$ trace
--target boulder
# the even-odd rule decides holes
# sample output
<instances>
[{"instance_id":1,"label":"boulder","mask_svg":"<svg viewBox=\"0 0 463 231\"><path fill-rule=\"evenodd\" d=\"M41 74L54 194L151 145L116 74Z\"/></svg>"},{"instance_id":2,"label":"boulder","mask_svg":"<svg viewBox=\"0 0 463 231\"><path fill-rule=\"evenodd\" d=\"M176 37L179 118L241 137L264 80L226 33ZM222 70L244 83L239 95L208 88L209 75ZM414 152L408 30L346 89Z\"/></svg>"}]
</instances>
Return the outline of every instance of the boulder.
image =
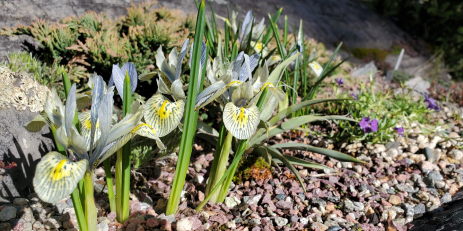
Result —
<instances>
[{"instance_id":1,"label":"boulder","mask_svg":"<svg viewBox=\"0 0 463 231\"><path fill-rule=\"evenodd\" d=\"M35 173L35 168L41 157L53 149L54 147L52 135L48 127L44 126L41 131L34 133L28 132L23 126L34 118L42 109L50 89L36 82L32 76L26 74L14 73L4 67L0 67L0 109L0 202L12 202L14 198L22 197L27 198L28 194L33 191L32 184L32 179Z\"/></svg>"}]
</instances>

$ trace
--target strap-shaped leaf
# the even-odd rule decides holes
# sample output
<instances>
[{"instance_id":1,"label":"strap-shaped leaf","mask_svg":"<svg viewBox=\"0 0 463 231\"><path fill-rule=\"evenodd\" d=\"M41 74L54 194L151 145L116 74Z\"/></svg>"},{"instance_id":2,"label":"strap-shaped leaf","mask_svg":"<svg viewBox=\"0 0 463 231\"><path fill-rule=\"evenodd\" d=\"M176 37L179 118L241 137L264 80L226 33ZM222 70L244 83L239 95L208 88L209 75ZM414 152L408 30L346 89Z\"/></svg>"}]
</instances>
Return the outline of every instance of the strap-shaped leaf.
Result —
<instances>
[{"instance_id":1,"label":"strap-shaped leaf","mask_svg":"<svg viewBox=\"0 0 463 231\"><path fill-rule=\"evenodd\" d=\"M204 122L199 120L198 119L197 126L198 129L203 131L216 137L220 136L219 135L218 131L213 128Z\"/></svg>"},{"instance_id":2,"label":"strap-shaped leaf","mask_svg":"<svg viewBox=\"0 0 463 231\"><path fill-rule=\"evenodd\" d=\"M252 105L246 108L244 107L238 107L231 103L227 103L227 104L224 110L223 118L225 127L228 129L233 136L239 139L247 139L254 135L260 120L259 110L256 105Z\"/></svg>"},{"instance_id":3,"label":"strap-shaped leaf","mask_svg":"<svg viewBox=\"0 0 463 231\"><path fill-rule=\"evenodd\" d=\"M174 102L170 102L167 98L160 94L156 94L147 101L144 107L144 117L146 122L154 129L156 134L160 137L167 135L177 127L183 115L185 107L185 101L181 100Z\"/></svg>"},{"instance_id":4,"label":"strap-shaped leaf","mask_svg":"<svg viewBox=\"0 0 463 231\"><path fill-rule=\"evenodd\" d=\"M293 166L291 162L287 160L283 154L282 154L276 149L271 146L262 146L267 149L269 154L274 158L276 158L283 162L283 164L291 170L301 185L304 191L305 193L306 191L304 184L304 181L303 181L295 167Z\"/></svg>"},{"instance_id":5,"label":"strap-shaped leaf","mask_svg":"<svg viewBox=\"0 0 463 231\"><path fill-rule=\"evenodd\" d=\"M349 100L346 98L335 98L331 99L324 99L308 100L291 106L282 111L279 112L273 117L269 120L270 125L272 126L282 119L286 118L286 117L292 113L301 109L302 108L312 105L325 102L334 102L338 101ZM353 122L358 122L354 120Z\"/></svg>"},{"instance_id":6,"label":"strap-shaped leaf","mask_svg":"<svg viewBox=\"0 0 463 231\"><path fill-rule=\"evenodd\" d=\"M357 121L343 116L318 116L306 115L308 116L303 116L292 118L285 122L284 122L278 126L272 127L269 129L268 136L266 135L262 135L263 133L262 129L249 141L249 145L252 146L256 144L260 143L267 138L272 137L280 133L293 129L302 125L308 123L316 121L337 120L343 120L355 122ZM271 122L270 125L274 125Z\"/></svg>"},{"instance_id":7,"label":"strap-shaped leaf","mask_svg":"<svg viewBox=\"0 0 463 231\"><path fill-rule=\"evenodd\" d=\"M348 162L365 163L349 155L333 150L315 147L302 143L281 143L279 144L273 145L272 147L279 149L288 149L299 150L308 151L321 154L338 160L344 162Z\"/></svg>"},{"instance_id":8,"label":"strap-shaped leaf","mask_svg":"<svg viewBox=\"0 0 463 231\"><path fill-rule=\"evenodd\" d=\"M44 156L37 166L34 178L33 179L33 183L35 191L40 199L48 203L55 203L67 197L75 188L80 179L82 179L88 165L88 161L84 159L77 162L72 162L71 160L57 152L51 152Z\"/></svg>"},{"instance_id":9,"label":"strap-shaped leaf","mask_svg":"<svg viewBox=\"0 0 463 231\"><path fill-rule=\"evenodd\" d=\"M139 80L142 81L147 81L154 77L154 76L160 72L157 71L152 72L146 73L139 75Z\"/></svg>"},{"instance_id":10,"label":"strap-shaped leaf","mask_svg":"<svg viewBox=\"0 0 463 231\"><path fill-rule=\"evenodd\" d=\"M282 62L273 70L268 79L268 82L272 83L273 85L278 86L278 84L283 73L287 66L298 57L298 55L294 55Z\"/></svg>"}]
</instances>

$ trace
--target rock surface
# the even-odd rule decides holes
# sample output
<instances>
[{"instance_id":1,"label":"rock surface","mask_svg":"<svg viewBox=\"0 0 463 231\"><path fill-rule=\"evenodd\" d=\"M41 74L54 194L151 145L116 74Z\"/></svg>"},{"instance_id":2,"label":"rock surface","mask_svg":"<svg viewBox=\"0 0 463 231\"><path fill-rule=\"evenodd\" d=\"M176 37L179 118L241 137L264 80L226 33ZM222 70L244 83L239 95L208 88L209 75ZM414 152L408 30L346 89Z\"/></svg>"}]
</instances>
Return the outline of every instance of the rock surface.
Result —
<instances>
[{"instance_id":1,"label":"rock surface","mask_svg":"<svg viewBox=\"0 0 463 231\"><path fill-rule=\"evenodd\" d=\"M213 0L214 13L223 16L227 15L227 4L233 9L238 6L238 19L242 20L248 10L252 10L259 22L264 17L268 26L268 13L272 14L280 8L284 8L279 21L280 28L283 28L284 15L288 15L288 24L298 26L302 18L306 36L313 38L318 41L323 43L330 49L334 48L341 41L350 49L358 47L369 48L389 49L394 41L401 41L408 35L391 21L370 10L358 1L350 0L344 0L340 1L334 0L319 1L313 0L302 1L296 0L279 1L273 0L252 1L240 0ZM38 1L26 0L24 1L0 1L0 28L16 26L19 24L28 25L37 18L43 18L54 22L71 15L82 16L88 9L99 13L104 11L112 20L127 13L126 9L132 3L137 4L143 0L130 0L117 1L113 0L67 1L52 0L48 1ZM25 42L38 46L29 36L18 36L12 37L0 36L0 57L5 56L7 52L19 51ZM178 0L158 0L158 7L164 6L171 9L180 9L187 13L196 13L196 7L194 1ZM224 24L218 23L222 28ZM210 11L209 6L206 11Z\"/></svg>"},{"instance_id":2,"label":"rock surface","mask_svg":"<svg viewBox=\"0 0 463 231\"><path fill-rule=\"evenodd\" d=\"M0 96L2 100L0 107L0 159L5 165L9 165L12 167L6 167L0 174L0 202L12 202L12 199L18 197L27 197L32 190L32 179L34 175L36 166L40 158L51 150L54 147L51 133L46 125L40 132L34 133L28 132L23 126L31 120L43 109L43 105L48 89L40 85L29 76L20 74L15 74L4 68L0 68L0 79L2 79L0 87ZM6 101L2 94L17 94Z\"/></svg>"}]
</instances>

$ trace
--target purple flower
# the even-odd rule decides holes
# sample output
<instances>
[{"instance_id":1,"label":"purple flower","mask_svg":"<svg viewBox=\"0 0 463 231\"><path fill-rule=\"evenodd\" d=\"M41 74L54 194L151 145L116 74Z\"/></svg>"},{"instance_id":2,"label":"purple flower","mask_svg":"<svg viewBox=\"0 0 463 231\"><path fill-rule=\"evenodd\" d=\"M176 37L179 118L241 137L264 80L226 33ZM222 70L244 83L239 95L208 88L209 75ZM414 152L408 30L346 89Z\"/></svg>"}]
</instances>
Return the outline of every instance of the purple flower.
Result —
<instances>
[{"instance_id":1,"label":"purple flower","mask_svg":"<svg viewBox=\"0 0 463 231\"><path fill-rule=\"evenodd\" d=\"M374 118L371 122L369 117L364 117L359 124L362 129L363 129L365 133L371 133L372 131L377 132L378 130L378 121L375 119Z\"/></svg>"},{"instance_id":2,"label":"purple flower","mask_svg":"<svg viewBox=\"0 0 463 231\"><path fill-rule=\"evenodd\" d=\"M356 94L352 93L352 97L356 100L358 100L358 98Z\"/></svg>"},{"instance_id":3,"label":"purple flower","mask_svg":"<svg viewBox=\"0 0 463 231\"><path fill-rule=\"evenodd\" d=\"M402 127L395 127L394 129L399 133L399 137L404 137L404 128Z\"/></svg>"},{"instance_id":4,"label":"purple flower","mask_svg":"<svg viewBox=\"0 0 463 231\"><path fill-rule=\"evenodd\" d=\"M345 84L344 83L343 78L338 78L337 81L338 86Z\"/></svg>"},{"instance_id":5,"label":"purple flower","mask_svg":"<svg viewBox=\"0 0 463 231\"><path fill-rule=\"evenodd\" d=\"M440 111L439 107L438 107L436 102L435 99L431 98L426 94L425 93L425 98L424 103L428 103L427 108L428 109L438 111Z\"/></svg>"}]
</instances>

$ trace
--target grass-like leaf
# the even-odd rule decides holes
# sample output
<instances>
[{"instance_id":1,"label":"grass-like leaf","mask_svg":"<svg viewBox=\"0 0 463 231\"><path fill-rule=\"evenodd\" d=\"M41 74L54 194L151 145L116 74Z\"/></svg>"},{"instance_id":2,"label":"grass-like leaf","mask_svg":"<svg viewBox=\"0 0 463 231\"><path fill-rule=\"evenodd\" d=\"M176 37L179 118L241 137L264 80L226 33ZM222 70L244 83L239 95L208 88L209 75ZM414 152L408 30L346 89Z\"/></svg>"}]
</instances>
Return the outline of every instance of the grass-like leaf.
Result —
<instances>
[{"instance_id":1,"label":"grass-like leaf","mask_svg":"<svg viewBox=\"0 0 463 231\"><path fill-rule=\"evenodd\" d=\"M264 146L268 151L268 152L273 158L274 159L276 158L283 162L293 173L294 174L301 185L304 191L305 192L306 192L305 185L304 187L304 182L300 176L298 172L291 162L285 158L285 156L278 151L278 150L271 146Z\"/></svg>"},{"instance_id":2,"label":"grass-like leaf","mask_svg":"<svg viewBox=\"0 0 463 231\"><path fill-rule=\"evenodd\" d=\"M202 40L205 29L205 4L203 0L199 6L197 17L194 43L195 45L193 49L192 59L187 102L184 119L184 131L182 135L179 151L179 155L172 189L168 202L166 212L167 215L176 214L180 200L181 192L182 191L191 155L193 141L196 130L198 115L194 109L196 98L198 91L198 84L203 83L201 68L200 70L201 48ZM201 79L200 82L197 80Z\"/></svg>"},{"instance_id":3,"label":"grass-like leaf","mask_svg":"<svg viewBox=\"0 0 463 231\"><path fill-rule=\"evenodd\" d=\"M282 144L277 144L272 146L272 147L280 149L286 149L301 150L313 152L328 156L329 157L336 159L343 162L348 162L365 163L351 156L337 151L320 148L301 143L280 143Z\"/></svg>"},{"instance_id":4,"label":"grass-like leaf","mask_svg":"<svg viewBox=\"0 0 463 231\"><path fill-rule=\"evenodd\" d=\"M270 128L267 134L265 135L261 135L258 133L254 136L251 139L249 143L251 147L255 144L261 143L263 141L267 138L272 137L278 134L295 128L304 124L316 121L337 120L343 120L355 122L357 121L343 116L318 116L306 115L308 116L303 116L290 119L287 121L278 126Z\"/></svg>"}]
</instances>

